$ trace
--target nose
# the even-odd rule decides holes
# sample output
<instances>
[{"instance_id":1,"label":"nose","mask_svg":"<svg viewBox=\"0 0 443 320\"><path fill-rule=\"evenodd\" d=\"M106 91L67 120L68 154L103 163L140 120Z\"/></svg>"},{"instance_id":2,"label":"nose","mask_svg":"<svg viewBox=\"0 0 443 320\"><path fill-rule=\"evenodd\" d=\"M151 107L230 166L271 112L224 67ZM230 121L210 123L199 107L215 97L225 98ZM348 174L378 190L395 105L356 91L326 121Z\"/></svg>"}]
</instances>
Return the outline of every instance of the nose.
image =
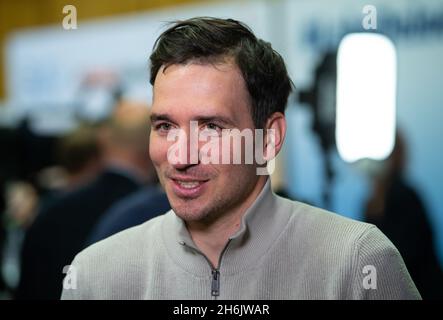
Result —
<instances>
[{"instance_id":1,"label":"nose","mask_svg":"<svg viewBox=\"0 0 443 320\"><path fill-rule=\"evenodd\" d=\"M180 129L175 135L175 143L170 146L168 152L168 161L175 169L180 170L184 170L190 167L197 165L199 162L199 152L198 131L192 126L187 130Z\"/></svg>"},{"instance_id":2,"label":"nose","mask_svg":"<svg viewBox=\"0 0 443 320\"><path fill-rule=\"evenodd\" d=\"M196 165L194 164L184 163L182 164L174 164L172 165L174 169L176 169L178 171L184 171L189 170L187 169Z\"/></svg>"}]
</instances>

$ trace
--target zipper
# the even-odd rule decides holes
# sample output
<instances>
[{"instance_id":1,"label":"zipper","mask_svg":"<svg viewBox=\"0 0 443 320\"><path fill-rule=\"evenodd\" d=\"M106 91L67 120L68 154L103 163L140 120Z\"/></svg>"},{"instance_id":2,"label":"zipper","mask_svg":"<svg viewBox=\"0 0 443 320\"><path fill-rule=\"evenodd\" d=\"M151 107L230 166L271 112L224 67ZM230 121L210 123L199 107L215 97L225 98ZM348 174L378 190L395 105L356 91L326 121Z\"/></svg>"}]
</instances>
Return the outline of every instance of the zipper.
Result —
<instances>
[{"instance_id":1,"label":"zipper","mask_svg":"<svg viewBox=\"0 0 443 320\"><path fill-rule=\"evenodd\" d=\"M214 269L210 272L212 272L212 278L211 291L211 295L214 297L219 296L220 282L220 273L218 269Z\"/></svg>"},{"instance_id":2,"label":"zipper","mask_svg":"<svg viewBox=\"0 0 443 320\"><path fill-rule=\"evenodd\" d=\"M209 265L211 269L211 295L214 300L220 295L220 268L222 259L225 252L231 240L232 239L229 239L226 244L219 256L218 267L214 268L208 258L199 250L193 247L188 245L184 242L181 243L191 248L199 253L205 258Z\"/></svg>"},{"instance_id":3,"label":"zipper","mask_svg":"<svg viewBox=\"0 0 443 320\"><path fill-rule=\"evenodd\" d=\"M212 279L211 284L211 295L215 300L220 294L220 268L222 259L225 252L231 240L232 239L229 239L226 244L221 253L220 254L218 262L218 266L217 268L213 268L212 264L210 262L206 257L205 255L204 255L209 264L211 268Z\"/></svg>"}]
</instances>

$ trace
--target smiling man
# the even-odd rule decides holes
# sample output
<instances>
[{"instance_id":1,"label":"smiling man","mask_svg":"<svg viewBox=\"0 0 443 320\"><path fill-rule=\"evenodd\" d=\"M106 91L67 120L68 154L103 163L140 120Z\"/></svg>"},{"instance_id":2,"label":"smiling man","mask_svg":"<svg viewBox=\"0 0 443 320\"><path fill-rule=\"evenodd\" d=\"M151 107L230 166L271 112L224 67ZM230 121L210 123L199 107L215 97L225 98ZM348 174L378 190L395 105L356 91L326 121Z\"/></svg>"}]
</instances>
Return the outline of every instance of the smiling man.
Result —
<instances>
[{"instance_id":1,"label":"smiling man","mask_svg":"<svg viewBox=\"0 0 443 320\"><path fill-rule=\"evenodd\" d=\"M124 231L89 247L77 255L65 280L64 299L420 299L419 295L397 250L375 226L354 221L320 209L278 197L271 191L269 175L256 174L263 163L256 158L252 163L245 161L251 151L260 154L268 163L281 150L286 132L285 109L291 89L291 83L283 59L268 43L256 38L244 24L230 19L196 18L177 22L160 36L151 55L151 81L154 91L151 115L150 155L169 200L172 210L139 226ZM253 135L254 147L249 146L248 142L223 144L222 141L234 141L238 132L256 132L263 129L263 135ZM239 152L244 156L241 164L233 160ZM204 161L204 148L211 156L212 161ZM229 161L221 161L222 156L227 154ZM205 139L191 138L195 133ZM197 150L197 156L190 151Z\"/></svg>"}]
</instances>

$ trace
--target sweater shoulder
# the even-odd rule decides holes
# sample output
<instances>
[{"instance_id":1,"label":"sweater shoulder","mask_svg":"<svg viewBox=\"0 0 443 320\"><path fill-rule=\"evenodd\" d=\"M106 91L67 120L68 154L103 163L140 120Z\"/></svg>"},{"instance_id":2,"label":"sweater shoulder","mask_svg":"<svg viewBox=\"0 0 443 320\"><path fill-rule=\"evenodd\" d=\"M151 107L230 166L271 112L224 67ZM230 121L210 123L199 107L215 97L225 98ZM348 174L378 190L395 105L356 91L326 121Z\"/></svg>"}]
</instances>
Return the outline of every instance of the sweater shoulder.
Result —
<instances>
[{"instance_id":1,"label":"sweater shoulder","mask_svg":"<svg viewBox=\"0 0 443 320\"><path fill-rule=\"evenodd\" d=\"M298 230L294 235L304 235L314 242L323 241L332 241L340 243L343 245L348 244L352 247L370 230L378 230L374 225L348 218L332 212L300 202L292 201L291 207L292 215L292 226Z\"/></svg>"},{"instance_id":2,"label":"sweater shoulder","mask_svg":"<svg viewBox=\"0 0 443 320\"><path fill-rule=\"evenodd\" d=\"M80 299L118 299L123 297L127 299L137 299L141 295L140 291L143 286L133 287L133 283L143 283L146 272L152 257L161 245L158 235L161 231L162 222L168 213L166 213L137 226L127 229L91 245L76 255L67 272L64 283L69 274L75 274L76 291L64 287L61 299L73 300Z\"/></svg>"},{"instance_id":3,"label":"sweater shoulder","mask_svg":"<svg viewBox=\"0 0 443 320\"><path fill-rule=\"evenodd\" d=\"M349 265L355 262L356 256L360 250L368 253L383 250L387 248L395 248L391 242L375 225L351 219L329 211L299 202L293 201L288 201L285 206L291 210L288 226L285 233L285 238L289 237L291 240L287 243L292 243L303 252L306 256L314 254L319 263L327 264L331 263L338 266L342 264Z\"/></svg>"},{"instance_id":4,"label":"sweater shoulder","mask_svg":"<svg viewBox=\"0 0 443 320\"><path fill-rule=\"evenodd\" d=\"M161 226L164 219L169 212L149 220L143 224L132 227L119 232L109 237L95 243L86 248L76 255L76 260L93 264L96 262L107 262L111 263L116 260L123 261L132 257L139 256L143 253L149 252L152 247L156 246L156 242L160 239L159 235L161 231Z\"/></svg>"}]
</instances>

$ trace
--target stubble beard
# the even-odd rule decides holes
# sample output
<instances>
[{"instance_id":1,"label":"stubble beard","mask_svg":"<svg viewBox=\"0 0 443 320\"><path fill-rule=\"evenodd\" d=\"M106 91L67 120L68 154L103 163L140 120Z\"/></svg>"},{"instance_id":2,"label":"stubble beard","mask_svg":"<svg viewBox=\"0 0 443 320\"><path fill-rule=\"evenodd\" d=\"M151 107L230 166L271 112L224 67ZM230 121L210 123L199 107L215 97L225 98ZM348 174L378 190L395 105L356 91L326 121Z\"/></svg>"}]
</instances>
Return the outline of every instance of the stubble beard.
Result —
<instances>
[{"instance_id":1,"label":"stubble beard","mask_svg":"<svg viewBox=\"0 0 443 320\"><path fill-rule=\"evenodd\" d=\"M182 203L178 205L171 204L172 207L175 214L186 222L193 223L197 222L201 224L208 225L212 224L241 204L246 198L254 187L250 184L244 185L239 181L236 180L220 193L213 194L210 200L200 205L205 207L196 207L196 204L192 204L191 202L196 200L188 200L190 205L187 205L186 200L181 199Z\"/></svg>"}]
</instances>

